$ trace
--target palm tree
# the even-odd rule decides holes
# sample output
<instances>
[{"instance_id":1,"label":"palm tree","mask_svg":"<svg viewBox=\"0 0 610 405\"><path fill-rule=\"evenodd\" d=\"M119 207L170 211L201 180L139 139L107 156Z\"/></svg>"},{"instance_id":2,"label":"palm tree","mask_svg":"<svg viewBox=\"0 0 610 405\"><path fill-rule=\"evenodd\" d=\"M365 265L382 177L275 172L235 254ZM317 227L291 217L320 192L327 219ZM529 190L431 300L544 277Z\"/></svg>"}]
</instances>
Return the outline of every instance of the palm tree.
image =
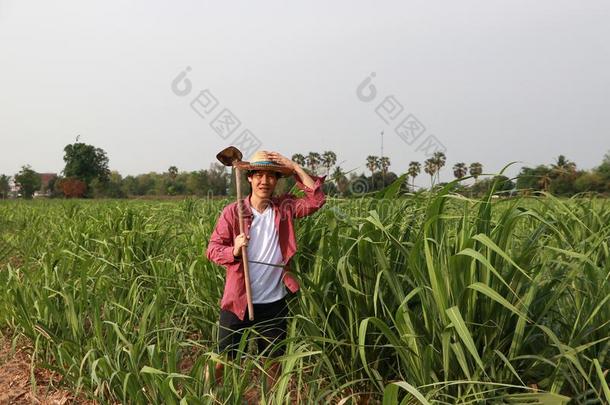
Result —
<instances>
[{"instance_id":1,"label":"palm tree","mask_svg":"<svg viewBox=\"0 0 610 405\"><path fill-rule=\"evenodd\" d=\"M174 181L178 174L178 168L175 166L170 166L168 170L169 177Z\"/></svg>"},{"instance_id":2,"label":"palm tree","mask_svg":"<svg viewBox=\"0 0 610 405\"><path fill-rule=\"evenodd\" d=\"M309 153L306 158L306 163L307 165L311 170L314 175L316 174L316 169L318 165L321 161L321 156L319 153L315 152L309 152Z\"/></svg>"},{"instance_id":3,"label":"palm tree","mask_svg":"<svg viewBox=\"0 0 610 405\"><path fill-rule=\"evenodd\" d=\"M412 190L415 191L414 181L416 176L421 173L421 166L420 162L415 161L411 161L409 164L408 171L407 170L408 175L412 178Z\"/></svg>"},{"instance_id":4,"label":"palm tree","mask_svg":"<svg viewBox=\"0 0 610 405\"><path fill-rule=\"evenodd\" d=\"M390 158L388 157L382 156L379 160L379 166L381 170L382 174L382 179L383 187L385 187L385 178L388 171L390 164L391 166Z\"/></svg>"},{"instance_id":5,"label":"palm tree","mask_svg":"<svg viewBox=\"0 0 610 405\"><path fill-rule=\"evenodd\" d=\"M470 164L469 170L470 174L474 177L476 184L478 177L482 174L483 170L483 167L481 163L477 162L474 162Z\"/></svg>"},{"instance_id":6,"label":"palm tree","mask_svg":"<svg viewBox=\"0 0 610 405\"><path fill-rule=\"evenodd\" d=\"M543 191L548 192L549 187L552 180L552 171L546 171L542 174L541 174L539 179L538 184L542 187Z\"/></svg>"},{"instance_id":7,"label":"palm tree","mask_svg":"<svg viewBox=\"0 0 610 405\"><path fill-rule=\"evenodd\" d=\"M431 188L433 187L434 181L434 176L436 173L438 169L438 167L434 158L428 158L424 163L424 171L428 174L430 175L431 181Z\"/></svg>"},{"instance_id":8,"label":"palm tree","mask_svg":"<svg viewBox=\"0 0 610 405\"><path fill-rule=\"evenodd\" d=\"M379 166L379 159L377 156L369 155L367 158L367 162L366 164L367 168L371 171L371 180L373 177L374 173Z\"/></svg>"},{"instance_id":9,"label":"palm tree","mask_svg":"<svg viewBox=\"0 0 610 405\"><path fill-rule=\"evenodd\" d=\"M558 177L559 175L566 174L573 174L576 170L576 164L568 159L563 155L559 155L555 163L551 165L551 167L554 177Z\"/></svg>"},{"instance_id":10,"label":"palm tree","mask_svg":"<svg viewBox=\"0 0 610 405\"><path fill-rule=\"evenodd\" d=\"M297 153L292 155L291 160L301 166L305 166L306 162L306 158L301 154L299 153Z\"/></svg>"},{"instance_id":11,"label":"palm tree","mask_svg":"<svg viewBox=\"0 0 610 405\"><path fill-rule=\"evenodd\" d=\"M453 166L453 172L456 179L460 179L464 177L467 173L468 169L465 163L461 162L457 163Z\"/></svg>"},{"instance_id":12,"label":"palm tree","mask_svg":"<svg viewBox=\"0 0 610 405\"><path fill-rule=\"evenodd\" d=\"M321 160L322 164L326 169L326 174L328 175L330 171L330 168L336 163L337 157L335 153L331 151L326 151L324 152L323 152Z\"/></svg>"},{"instance_id":13,"label":"palm tree","mask_svg":"<svg viewBox=\"0 0 610 405\"><path fill-rule=\"evenodd\" d=\"M345 175L345 174L340 166L337 166L334 171L332 177L333 181L335 182L337 189L340 193L341 195L345 195L346 192L349 186L349 181Z\"/></svg>"},{"instance_id":14,"label":"palm tree","mask_svg":"<svg viewBox=\"0 0 610 405\"><path fill-rule=\"evenodd\" d=\"M445 165L446 161L446 155L442 152L435 152L432 158L436 167L437 181L440 181L440 169Z\"/></svg>"}]
</instances>

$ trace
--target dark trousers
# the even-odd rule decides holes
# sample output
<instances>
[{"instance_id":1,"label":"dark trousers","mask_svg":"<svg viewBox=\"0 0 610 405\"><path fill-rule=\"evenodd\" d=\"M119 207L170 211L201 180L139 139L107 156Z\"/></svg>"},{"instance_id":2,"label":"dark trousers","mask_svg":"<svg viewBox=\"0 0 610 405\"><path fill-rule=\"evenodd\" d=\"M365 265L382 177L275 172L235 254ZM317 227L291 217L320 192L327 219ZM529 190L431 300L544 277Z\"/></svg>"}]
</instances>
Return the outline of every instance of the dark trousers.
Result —
<instances>
[{"instance_id":1,"label":"dark trousers","mask_svg":"<svg viewBox=\"0 0 610 405\"><path fill-rule=\"evenodd\" d=\"M226 353L232 359L234 358L244 331L247 328L253 328L249 335L256 341L258 352L263 354L268 357L274 357L281 356L284 352L284 346L279 346L275 347L274 343L285 339L286 335L288 309L287 300L288 296L274 302L258 304L253 304L254 310L254 320L250 322L247 308L243 321L238 318L233 312L221 309L219 324L219 353Z\"/></svg>"}]
</instances>

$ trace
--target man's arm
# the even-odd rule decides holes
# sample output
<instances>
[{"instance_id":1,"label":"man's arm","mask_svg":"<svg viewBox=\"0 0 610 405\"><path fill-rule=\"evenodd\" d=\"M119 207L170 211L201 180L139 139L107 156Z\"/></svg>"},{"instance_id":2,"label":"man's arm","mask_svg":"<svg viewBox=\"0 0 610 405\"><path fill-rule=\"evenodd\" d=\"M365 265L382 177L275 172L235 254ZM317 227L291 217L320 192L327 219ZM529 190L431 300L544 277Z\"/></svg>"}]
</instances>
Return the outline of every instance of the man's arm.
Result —
<instances>
[{"instance_id":1,"label":"man's arm","mask_svg":"<svg viewBox=\"0 0 610 405\"><path fill-rule=\"evenodd\" d=\"M232 224L230 211L228 207L226 207L221 214L217 222L208 244L206 255L209 260L220 265L225 265L234 264L240 260L240 258L234 256L234 240L232 236L231 225Z\"/></svg>"},{"instance_id":2,"label":"man's arm","mask_svg":"<svg viewBox=\"0 0 610 405\"><path fill-rule=\"evenodd\" d=\"M294 173L298 176L300 180L307 188L312 189L314 188L315 181L314 180L302 167L295 162L293 162L294 166Z\"/></svg>"},{"instance_id":3,"label":"man's arm","mask_svg":"<svg viewBox=\"0 0 610 405\"><path fill-rule=\"evenodd\" d=\"M315 181L300 165L277 152L269 152L268 155L271 160L279 164L287 167L293 170L293 172L304 185L309 188L314 189Z\"/></svg>"},{"instance_id":4,"label":"man's arm","mask_svg":"<svg viewBox=\"0 0 610 405\"><path fill-rule=\"evenodd\" d=\"M326 176L311 176L298 164L276 152L269 152L270 159L276 162L292 169L293 171L297 187L305 193L305 197L297 198L291 195L283 203L292 205L294 207L293 211L294 215L298 218L312 214L324 205L325 201L325 195L322 188Z\"/></svg>"}]
</instances>

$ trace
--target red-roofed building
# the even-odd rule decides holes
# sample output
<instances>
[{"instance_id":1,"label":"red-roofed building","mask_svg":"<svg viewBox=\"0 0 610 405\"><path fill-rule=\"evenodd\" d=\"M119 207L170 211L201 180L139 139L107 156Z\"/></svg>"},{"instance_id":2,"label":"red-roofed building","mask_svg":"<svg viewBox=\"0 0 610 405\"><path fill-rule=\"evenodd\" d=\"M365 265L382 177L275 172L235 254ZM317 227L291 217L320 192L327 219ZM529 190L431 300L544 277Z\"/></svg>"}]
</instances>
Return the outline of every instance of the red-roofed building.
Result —
<instances>
[{"instance_id":1,"label":"red-roofed building","mask_svg":"<svg viewBox=\"0 0 610 405\"><path fill-rule=\"evenodd\" d=\"M39 173L41 180L41 185L40 190L35 192L34 196L36 197L45 196L50 196L53 190L49 189L49 184L52 180L57 178L57 174L55 173Z\"/></svg>"}]
</instances>

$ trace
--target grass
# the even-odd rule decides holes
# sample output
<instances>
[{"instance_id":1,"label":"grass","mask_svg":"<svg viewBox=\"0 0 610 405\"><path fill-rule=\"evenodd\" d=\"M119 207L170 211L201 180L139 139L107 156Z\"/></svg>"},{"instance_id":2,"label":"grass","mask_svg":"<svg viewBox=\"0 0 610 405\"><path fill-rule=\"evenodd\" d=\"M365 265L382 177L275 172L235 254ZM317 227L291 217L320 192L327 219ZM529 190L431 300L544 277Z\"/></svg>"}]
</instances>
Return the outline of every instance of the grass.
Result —
<instances>
[{"instance_id":1,"label":"grass","mask_svg":"<svg viewBox=\"0 0 610 405\"><path fill-rule=\"evenodd\" d=\"M367 399L387 403L567 403L609 403L610 335L610 204L598 199L557 199L551 196L493 201L490 196L475 201L451 193L451 184L435 194L403 198L367 198L359 200L329 200L321 212L298 222L298 251L292 269L301 280L302 290L292 303L281 381L263 400L282 404L297 398L306 403L351 403ZM226 370L228 384L220 389L207 386L202 377L204 368L213 364L219 302L224 284L223 270L204 259L205 245L224 202L189 199L177 202L133 201L12 201L0 203L0 304L0 326L32 340L37 362L62 374L68 385L103 403L236 403L266 366L260 361L243 361ZM243 359L257 360L246 352Z\"/></svg>"}]
</instances>

